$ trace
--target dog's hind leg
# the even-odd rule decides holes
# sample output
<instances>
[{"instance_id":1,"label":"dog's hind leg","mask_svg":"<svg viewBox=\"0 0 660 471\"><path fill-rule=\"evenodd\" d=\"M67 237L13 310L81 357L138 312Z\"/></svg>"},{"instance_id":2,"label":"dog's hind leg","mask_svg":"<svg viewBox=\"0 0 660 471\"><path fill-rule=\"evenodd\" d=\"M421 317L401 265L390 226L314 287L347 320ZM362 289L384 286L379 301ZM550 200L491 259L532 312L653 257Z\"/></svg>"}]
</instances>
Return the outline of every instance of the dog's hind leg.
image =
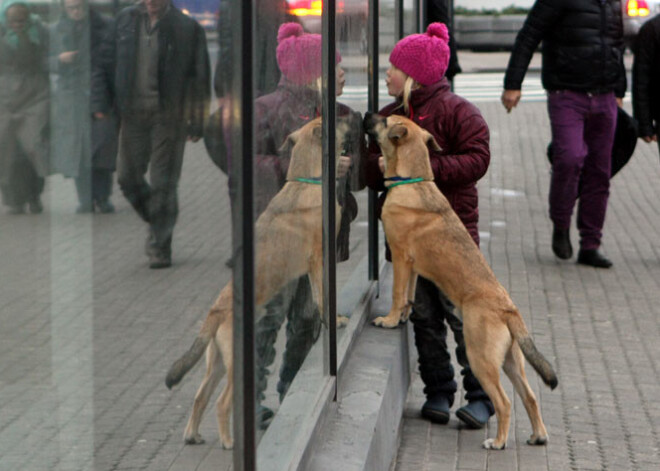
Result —
<instances>
[{"instance_id":1,"label":"dog's hind leg","mask_svg":"<svg viewBox=\"0 0 660 471\"><path fill-rule=\"evenodd\" d=\"M506 447L510 422L511 408L511 403L501 384L500 377L500 370L512 340L507 328L502 325L485 328L482 321L485 317L475 312L469 312L464 306L464 336L466 344L466 350L470 367L484 390L492 402L496 413L498 423L496 437L483 442L483 448L500 450Z\"/></svg>"},{"instance_id":2,"label":"dog's hind leg","mask_svg":"<svg viewBox=\"0 0 660 471\"><path fill-rule=\"evenodd\" d=\"M184 440L186 444L202 444L204 441L199 432L199 426L201 419L210 397L220 381L221 375L219 368L220 357L218 349L213 339L206 348L206 373L197 392L194 400L192 412L186 427L184 434Z\"/></svg>"},{"instance_id":3,"label":"dog's hind leg","mask_svg":"<svg viewBox=\"0 0 660 471\"><path fill-rule=\"evenodd\" d=\"M386 317L376 317L373 321L373 325L389 328L393 328L399 325L401 319L408 308L409 300L409 294L411 279L413 276L412 261L408 260L404 252L391 247L392 255L393 276L392 299L392 305L390 311Z\"/></svg>"},{"instance_id":4,"label":"dog's hind leg","mask_svg":"<svg viewBox=\"0 0 660 471\"><path fill-rule=\"evenodd\" d=\"M233 448L233 441L230 429L230 419L233 400L233 318L219 326L215 341L219 347L226 369L226 384L216 403L216 409L220 440L224 449L229 449Z\"/></svg>"},{"instance_id":5,"label":"dog's hind leg","mask_svg":"<svg viewBox=\"0 0 660 471\"><path fill-rule=\"evenodd\" d=\"M542 419L537 400L527 380L524 368L524 357L517 342L513 342L504 362L503 369L511 381L516 391L520 395L530 420L533 430L533 435L526 441L530 445L545 445L548 440L547 432Z\"/></svg>"}]
</instances>

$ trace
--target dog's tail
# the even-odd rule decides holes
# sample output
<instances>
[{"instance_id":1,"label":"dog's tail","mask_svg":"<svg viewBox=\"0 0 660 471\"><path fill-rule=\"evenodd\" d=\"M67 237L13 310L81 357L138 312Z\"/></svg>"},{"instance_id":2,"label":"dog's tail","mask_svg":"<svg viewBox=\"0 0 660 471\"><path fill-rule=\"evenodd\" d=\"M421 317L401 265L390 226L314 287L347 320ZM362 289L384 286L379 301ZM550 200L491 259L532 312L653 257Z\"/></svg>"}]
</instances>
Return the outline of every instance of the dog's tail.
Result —
<instances>
[{"instance_id":1,"label":"dog's tail","mask_svg":"<svg viewBox=\"0 0 660 471\"><path fill-rule=\"evenodd\" d=\"M166 378L165 383L168 389L170 389L179 383L187 372L191 370L200 359L209 343L213 338L222 322L226 320L228 315L231 315L233 300L233 286L230 282L221 292L208 314L193 344L186 353L173 363L168 372Z\"/></svg>"},{"instance_id":2,"label":"dog's tail","mask_svg":"<svg viewBox=\"0 0 660 471\"><path fill-rule=\"evenodd\" d=\"M507 311L507 325L509 330L513 337L520 347L524 356L538 374L542 379L546 385L553 389L558 385L558 380L554 369L544 356L538 351L520 314L517 310Z\"/></svg>"}]
</instances>

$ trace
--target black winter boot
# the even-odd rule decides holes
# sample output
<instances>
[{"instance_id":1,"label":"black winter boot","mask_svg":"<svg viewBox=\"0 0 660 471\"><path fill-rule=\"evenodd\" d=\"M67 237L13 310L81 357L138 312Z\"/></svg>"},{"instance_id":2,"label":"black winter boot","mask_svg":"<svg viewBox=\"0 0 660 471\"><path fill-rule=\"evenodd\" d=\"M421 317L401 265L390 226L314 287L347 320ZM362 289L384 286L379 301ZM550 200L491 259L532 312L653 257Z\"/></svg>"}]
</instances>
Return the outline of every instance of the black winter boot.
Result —
<instances>
[{"instance_id":1,"label":"black winter boot","mask_svg":"<svg viewBox=\"0 0 660 471\"><path fill-rule=\"evenodd\" d=\"M450 414L449 415L450 402L449 398L443 394L439 394L428 398L422 407L421 412L422 416L434 423L443 424L447 424L449 420Z\"/></svg>"},{"instance_id":2,"label":"black winter boot","mask_svg":"<svg viewBox=\"0 0 660 471\"><path fill-rule=\"evenodd\" d=\"M570 239L569 229L562 229L554 227L552 238L552 249L555 255L559 258L564 260L572 258L573 253L573 249L571 244Z\"/></svg>"}]
</instances>

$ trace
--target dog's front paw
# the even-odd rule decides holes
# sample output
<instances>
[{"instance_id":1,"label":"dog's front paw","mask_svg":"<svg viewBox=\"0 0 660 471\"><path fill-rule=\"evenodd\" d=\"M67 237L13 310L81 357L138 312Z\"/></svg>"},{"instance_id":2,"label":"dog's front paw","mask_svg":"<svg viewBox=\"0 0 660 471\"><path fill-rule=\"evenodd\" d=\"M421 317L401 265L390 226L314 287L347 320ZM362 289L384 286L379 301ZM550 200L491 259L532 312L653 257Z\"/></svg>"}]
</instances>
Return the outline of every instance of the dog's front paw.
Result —
<instances>
[{"instance_id":1,"label":"dog's front paw","mask_svg":"<svg viewBox=\"0 0 660 471\"><path fill-rule=\"evenodd\" d=\"M530 435L532 436L527 440L527 444L530 445L535 446L539 446L546 445L548 441L548 435L544 436L538 437L534 435Z\"/></svg>"},{"instance_id":2,"label":"dog's front paw","mask_svg":"<svg viewBox=\"0 0 660 471\"><path fill-rule=\"evenodd\" d=\"M505 449L507 443L503 443L499 445L497 444L496 443L495 439L490 438L490 439L485 440L482 445L484 449L501 450Z\"/></svg>"},{"instance_id":3,"label":"dog's front paw","mask_svg":"<svg viewBox=\"0 0 660 471\"><path fill-rule=\"evenodd\" d=\"M345 316L339 315L337 315L336 320L336 324L337 328L341 328L345 327L348 323L349 322L349 318Z\"/></svg>"},{"instance_id":4,"label":"dog's front paw","mask_svg":"<svg viewBox=\"0 0 660 471\"><path fill-rule=\"evenodd\" d=\"M203 444L206 442L205 441L199 433L196 433L189 436L184 436L184 442L187 444L192 445Z\"/></svg>"},{"instance_id":5,"label":"dog's front paw","mask_svg":"<svg viewBox=\"0 0 660 471\"><path fill-rule=\"evenodd\" d=\"M387 328L396 328L399 324L399 315L395 318L389 315L384 317L378 317L373 320L373 325L380 327Z\"/></svg>"},{"instance_id":6,"label":"dog's front paw","mask_svg":"<svg viewBox=\"0 0 660 471\"><path fill-rule=\"evenodd\" d=\"M229 438L224 438L226 439L221 439L221 441L223 449L229 450L233 449L233 439Z\"/></svg>"}]
</instances>

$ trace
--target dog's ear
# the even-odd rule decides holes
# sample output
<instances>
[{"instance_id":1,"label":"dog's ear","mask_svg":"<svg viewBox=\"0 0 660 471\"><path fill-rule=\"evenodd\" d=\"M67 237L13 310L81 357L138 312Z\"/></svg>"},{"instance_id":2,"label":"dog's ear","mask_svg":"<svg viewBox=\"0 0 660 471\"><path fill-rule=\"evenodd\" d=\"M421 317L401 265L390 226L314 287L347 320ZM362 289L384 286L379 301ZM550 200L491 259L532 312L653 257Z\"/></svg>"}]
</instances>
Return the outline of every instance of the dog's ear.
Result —
<instances>
[{"instance_id":1,"label":"dog's ear","mask_svg":"<svg viewBox=\"0 0 660 471\"><path fill-rule=\"evenodd\" d=\"M427 138L426 142L429 149L436 151L441 151L442 149L437 142L433 135L427 132Z\"/></svg>"},{"instance_id":2,"label":"dog's ear","mask_svg":"<svg viewBox=\"0 0 660 471\"><path fill-rule=\"evenodd\" d=\"M320 125L316 126L314 126L313 131L313 136L319 140L320 142L322 139L322 126Z\"/></svg>"},{"instance_id":3,"label":"dog's ear","mask_svg":"<svg viewBox=\"0 0 660 471\"><path fill-rule=\"evenodd\" d=\"M279 153L284 155L289 154L291 150L295 145L298 139L299 132L295 131L287 136L287 137L282 145L279 149Z\"/></svg>"},{"instance_id":4,"label":"dog's ear","mask_svg":"<svg viewBox=\"0 0 660 471\"><path fill-rule=\"evenodd\" d=\"M405 137L408 133L407 127L403 125L399 124L395 124L389 131L387 136L392 142L397 143L401 138Z\"/></svg>"}]
</instances>

